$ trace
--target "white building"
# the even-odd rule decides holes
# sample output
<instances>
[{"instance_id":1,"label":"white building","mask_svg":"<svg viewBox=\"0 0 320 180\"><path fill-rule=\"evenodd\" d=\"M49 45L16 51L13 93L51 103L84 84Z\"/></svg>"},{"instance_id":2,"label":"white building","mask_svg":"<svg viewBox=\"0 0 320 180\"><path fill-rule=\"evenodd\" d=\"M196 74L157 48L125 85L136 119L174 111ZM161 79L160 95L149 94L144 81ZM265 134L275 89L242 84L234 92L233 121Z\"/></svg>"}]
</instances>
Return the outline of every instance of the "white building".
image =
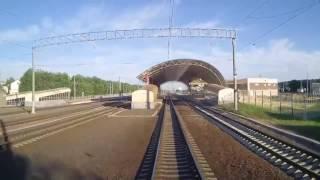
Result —
<instances>
[{"instance_id":1,"label":"white building","mask_svg":"<svg viewBox=\"0 0 320 180\"><path fill-rule=\"evenodd\" d=\"M312 94L316 95L320 95L320 83L313 83L312 82L311 87Z\"/></svg>"},{"instance_id":2,"label":"white building","mask_svg":"<svg viewBox=\"0 0 320 180\"><path fill-rule=\"evenodd\" d=\"M237 86L238 90L247 92L249 96L254 96L255 94L259 96L263 95L266 96L278 96L278 81L277 79L269 78L248 78L244 79L241 79L237 80ZM227 81L226 84L228 87L233 88L233 81Z\"/></svg>"},{"instance_id":3,"label":"white building","mask_svg":"<svg viewBox=\"0 0 320 180\"><path fill-rule=\"evenodd\" d=\"M2 86L2 90L7 94L9 93L9 88L6 86Z\"/></svg>"},{"instance_id":4,"label":"white building","mask_svg":"<svg viewBox=\"0 0 320 180\"><path fill-rule=\"evenodd\" d=\"M201 79L196 79L198 80L194 80L189 83L190 89L196 91L200 91L204 89L204 88L208 83Z\"/></svg>"},{"instance_id":5,"label":"white building","mask_svg":"<svg viewBox=\"0 0 320 180\"><path fill-rule=\"evenodd\" d=\"M6 92L2 89L0 87L0 107L7 105L6 104Z\"/></svg>"},{"instance_id":6,"label":"white building","mask_svg":"<svg viewBox=\"0 0 320 180\"><path fill-rule=\"evenodd\" d=\"M10 85L9 92L10 95L19 93L19 87L21 82L19 81L21 80L17 80L13 81L12 83L10 83L9 87Z\"/></svg>"}]
</instances>

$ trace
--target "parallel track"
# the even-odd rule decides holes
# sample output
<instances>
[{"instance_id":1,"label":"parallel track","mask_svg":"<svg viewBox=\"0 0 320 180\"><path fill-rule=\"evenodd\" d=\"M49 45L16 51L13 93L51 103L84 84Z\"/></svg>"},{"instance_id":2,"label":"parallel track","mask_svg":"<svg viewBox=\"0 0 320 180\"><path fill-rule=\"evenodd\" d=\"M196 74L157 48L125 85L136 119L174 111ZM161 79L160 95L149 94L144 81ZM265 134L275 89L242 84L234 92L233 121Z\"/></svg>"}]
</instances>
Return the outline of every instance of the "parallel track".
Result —
<instances>
[{"instance_id":1,"label":"parallel track","mask_svg":"<svg viewBox=\"0 0 320 180\"><path fill-rule=\"evenodd\" d=\"M261 132L253 128L243 124L224 115L223 112L208 108L202 106L198 104L188 104L210 120L209 121L213 123L222 129L233 137L246 147L263 158L279 168L289 175L297 179L320 179L320 157L312 153L299 148L277 139L271 136Z\"/></svg>"},{"instance_id":2,"label":"parallel track","mask_svg":"<svg viewBox=\"0 0 320 180\"><path fill-rule=\"evenodd\" d=\"M85 123L99 118L105 115L108 115L116 111L118 109L113 107L105 108L101 107L99 108L95 108L79 113L74 113L68 116L63 117L55 119L46 119L42 120L39 124L34 124L34 126L24 127L18 129L6 130L7 131L0 134L0 140L7 138L3 136L9 137L10 142L6 141L0 142L0 150L6 146L9 142L14 147L19 147L23 145L43 138L57 133L63 130L69 129ZM119 104L118 107L120 107L127 104Z\"/></svg>"},{"instance_id":3,"label":"parallel track","mask_svg":"<svg viewBox=\"0 0 320 180\"><path fill-rule=\"evenodd\" d=\"M212 171L203 157L199 149L198 150L194 141L178 114L171 99L168 99L164 104L159 114L159 117L152 136L143 160L136 175L136 179L215 179Z\"/></svg>"},{"instance_id":4,"label":"parallel track","mask_svg":"<svg viewBox=\"0 0 320 180\"><path fill-rule=\"evenodd\" d=\"M22 124L30 123L32 122L41 121L52 118L52 117L56 118L60 116L61 117L65 116L65 114L75 113L80 111L84 111L89 109L93 109L103 106L99 103L94 103L89 106L87 105L78 105L69 109L66 107L65 109L60 107L55 107L54 109L47 113L43 114L38 114L35 116L33 116L21 118L10 120L4 121L6 127L11 126ZM122 103L120 102L115 102L111 103L113 106L122 105Z\"/></svg>"}]
</instances>

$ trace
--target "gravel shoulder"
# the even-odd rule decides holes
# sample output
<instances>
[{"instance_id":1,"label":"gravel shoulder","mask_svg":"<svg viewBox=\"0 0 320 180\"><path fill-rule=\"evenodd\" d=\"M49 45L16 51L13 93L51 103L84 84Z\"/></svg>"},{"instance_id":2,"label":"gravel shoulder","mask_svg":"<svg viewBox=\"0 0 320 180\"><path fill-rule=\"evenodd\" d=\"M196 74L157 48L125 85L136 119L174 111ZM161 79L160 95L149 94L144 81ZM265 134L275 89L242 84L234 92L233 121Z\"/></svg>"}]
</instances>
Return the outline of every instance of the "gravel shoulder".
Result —
<instances>
[{"instance_id":1,"label":"gravel shoulder","mask_svg":"<svg viewBox=\"0 0 320 180\"><path fill-rule=\"evenodd\" d=\"M230 136L209 122L204 118L196 113L193 109L185 105L178 105L177 108L186 124L190 132L194 138L204 156L216 175L218 179L255 179L263 179L267 180L272 179L292 179L284 173L267 162L244 147Z\"/></svg>"}]
</instances>

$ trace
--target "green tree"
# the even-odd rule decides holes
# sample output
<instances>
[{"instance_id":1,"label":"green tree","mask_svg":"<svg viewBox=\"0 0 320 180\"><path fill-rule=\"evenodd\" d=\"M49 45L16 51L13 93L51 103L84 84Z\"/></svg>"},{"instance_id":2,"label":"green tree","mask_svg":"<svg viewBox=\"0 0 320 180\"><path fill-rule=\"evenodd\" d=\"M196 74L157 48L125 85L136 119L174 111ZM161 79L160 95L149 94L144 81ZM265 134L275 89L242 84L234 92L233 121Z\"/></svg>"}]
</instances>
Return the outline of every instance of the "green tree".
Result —
<instances>
[{"instance_id":1,"label":"green tree","mask_svg":"<svg viewBox=\"0 0 320 180\"><path fill-rule=\"evenodd\" d=\"M71 95L73 95L73 91L74 79L75 77L76 87L76 96L81 96L83 92L85 96L90 95L101 95L105 94L110 93L110 87L113 82L113 93L119 93L119 81L108 81L101 79L97 77L86 77L78 74L74 76L70 77L65 73L55 73L44 71L35 71L36 84L36 88L35 86L36 91L43 90L58 88L63 87L69 87L71 90ZM20 79L21 82L20 87L20 92L27 91L32 91L32 70L28 69L23 75ZM124 88L130 91L138 89L138 85L132 85L128 83L122 83L122 91L124 91Z\"/></svg>"}]
</instances>

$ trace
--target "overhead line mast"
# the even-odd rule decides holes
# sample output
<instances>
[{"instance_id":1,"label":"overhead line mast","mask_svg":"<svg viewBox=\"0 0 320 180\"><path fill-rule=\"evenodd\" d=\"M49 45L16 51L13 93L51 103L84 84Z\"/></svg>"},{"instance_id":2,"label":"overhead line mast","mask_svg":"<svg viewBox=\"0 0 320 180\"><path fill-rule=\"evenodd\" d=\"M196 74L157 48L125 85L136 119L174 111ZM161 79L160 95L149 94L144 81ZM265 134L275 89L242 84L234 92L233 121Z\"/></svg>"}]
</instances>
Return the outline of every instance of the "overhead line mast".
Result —
<instances>
[{"instance_id":1,"label":"overhead line mast","mask_svg":"<svg viewBox=\"0 0 320 180\"><path fill-rule=\"evenodd\" d=\"M235 41L236 35L236 30L222 29L198 28L161 28L153 29L149 29L137 29L125 30L105 31L95 32L79 33L48 37L36 40L32 47L32 109L32 113L35 113L35 65L36 67L35 58L35 54L36 50L41 48L54 46L58 46L80 42L86 42L106 40L118 40L131 39L154 38L191 38L205 38L234 39Z\"/></svg>"}]
</instances>

